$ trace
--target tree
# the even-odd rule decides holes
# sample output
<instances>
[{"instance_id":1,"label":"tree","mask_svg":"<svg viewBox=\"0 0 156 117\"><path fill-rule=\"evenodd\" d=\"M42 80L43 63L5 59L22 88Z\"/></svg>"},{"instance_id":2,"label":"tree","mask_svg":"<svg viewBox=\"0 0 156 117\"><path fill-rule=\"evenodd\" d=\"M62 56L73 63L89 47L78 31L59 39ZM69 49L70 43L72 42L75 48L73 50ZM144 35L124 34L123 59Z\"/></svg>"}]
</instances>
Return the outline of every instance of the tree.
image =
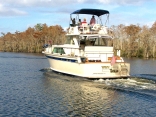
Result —
<instances>
[{"instance_id":1,"label":"tree","mask_svg":"<svg viewBox=\"0 0 156 117\"><path fill-rule=\"evenodd\" d=\"M139 37L139 33L141 30L142 29L138 26L134 25L129 25L131 26L126 26L124 29L125 33L126 32L128 40L128 48L127 48L129 52L128 53L128 57L130 57L135 56L136 58L137 54L137 52L136 54L138 45Z\"/></svg>"},{"instance_id":2,"label":"tree","mask_svg":"<svg viewBox=\"0 0 156 117\"><path fill-rule=\"evenodd\" d=\"M150 29L151 35L150 33L151 36L152 45L151 43L152 50L152 53L153 57L156 57L156 20Z\"/></svg>"}]
</instances>

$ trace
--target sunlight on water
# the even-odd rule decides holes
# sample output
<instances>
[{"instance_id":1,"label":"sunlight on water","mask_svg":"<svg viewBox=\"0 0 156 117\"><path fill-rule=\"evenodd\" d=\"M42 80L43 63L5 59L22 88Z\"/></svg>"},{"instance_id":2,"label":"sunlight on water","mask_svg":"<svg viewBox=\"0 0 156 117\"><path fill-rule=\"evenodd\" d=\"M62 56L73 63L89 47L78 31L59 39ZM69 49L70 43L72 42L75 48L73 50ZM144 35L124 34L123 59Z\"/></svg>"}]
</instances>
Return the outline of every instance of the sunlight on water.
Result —
<instances>
[{"instance_id":1,"label":"sunlight on water","mask_svg":"<svg viewBox=\"0 0 156 117\"><path fill-rule=\"evenodd\" d=\"M68 115L74 116L78 114L76 113L82 113L79 115L90 116L97 115L101 116L103 115L108 116L112 115L117 116L132 116L134 115L130 112L134 112L138 108L146 109L147 105L151 108L155 107L153 106L155 105L150 105L144 102L145 101L151 102L151 100L155 99L156 95L156 85L155 81L144 78L133 77L126 79L100 79L96 80L86 79L74 76L65 75L60 73L54 72L47 69L47 71L43 73L45 74L51 82L57 81L57 83L55 82L54 84L59 86L60 91L66 92L63 97L66 99L63 99L67 101L71 104L68 104ZM135 112L135 117L137 113L139 115L143 114L146 115L145 112L139 111L139 112ZM139 101L138 102L139 98L145 98L145 100ZM133 107L133 105L137 105L136 104L141 106L139 107ZM111 109L112 113L108 113ZM74 108L72 104L76 105ZM96 113L92 113L95 112L96 110ZM65 98L68 97L67 99ZM72 110L74 109L75 111Z\"/></svg>"}]
</instances>

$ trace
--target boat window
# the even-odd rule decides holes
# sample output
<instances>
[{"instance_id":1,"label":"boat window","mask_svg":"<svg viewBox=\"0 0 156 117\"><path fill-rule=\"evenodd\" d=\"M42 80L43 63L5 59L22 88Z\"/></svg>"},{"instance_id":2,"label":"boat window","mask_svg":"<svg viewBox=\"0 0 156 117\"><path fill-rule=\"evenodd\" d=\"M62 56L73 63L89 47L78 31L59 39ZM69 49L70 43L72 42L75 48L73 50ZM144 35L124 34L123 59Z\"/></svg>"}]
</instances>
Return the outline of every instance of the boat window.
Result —
<instances>
[{"instance_id":1,"label":"boat window","mask_svg":"<svg viewBox=\"0 0 156 117\"><path fill-rule=\"evenodd\" d=\"M82 36L84 37L80 37L80 47L81 45L88 46L93 46L97 37L92 37Z\"/></svg>"},{"instance_id":2,"label":"boat window","mask_svg":"<svg viewBox=\"0 0 156 117\"><path fill-rule=\"evenodd\" d=\"M64 48L54 48L52 53L56 53L65 54L64 50L62 49Z\"/></svg>"},{"instance_id":3,"label":"boat window","mask_svg":"<svg viewBox=\"0 0 156 117\"><path fill-rule=\"evenodd\" d=\"M85 44L86 38L86 36L80 36L79 38L80 44Z\"/></svg>"},{"instance_id":4,"label":"boat window","mask_svg":"<svg viewBox=\"0 0 156 117\"><path fill-rule=\"evenodd\" d=\"M97 46L106 46L107 45L106 40L105 38L97 38L94 45Z\"/></svg>"},{"instance_id":5,"label":"boat window","mask_svg":"<svg viewBox=\"0 0 156 117\"><path fill-rule=\"evenodd\" d=\"M113 42L111 38L103 38L104 43L105 45L103 46L113 46Z\"/></svg>"},{"instance_id":6,"label":"boat window","mask_svg":"<svg viewBox=\"0 0 156 117\"><path fill-rule=\"evenodd\" d=\"M69 44L73 45L74 44L73 40L73 36L66 36L66 43L64 44Z\"/></svg>"},{"instance_id":7,"label":"boat window","mask_svg":"<svg viewBox=\"0 0 156 117\"><path fill-rule=\"evenodd\" d=\"M90 40L86 40L85 45L88 46L93 46L95 41Z\"/></svg>"},{"instance_id":8,"label":"boat window","mask_svg":"<svg viewBox=\"0 0 156 117\"><path fill-rule=\"evenodd\" d=\"M66 36L66 40L65 44L75 45L73 38L74 40L74 38L78 39L78 37L76 36Z\"/></svg>"}]
</instances>

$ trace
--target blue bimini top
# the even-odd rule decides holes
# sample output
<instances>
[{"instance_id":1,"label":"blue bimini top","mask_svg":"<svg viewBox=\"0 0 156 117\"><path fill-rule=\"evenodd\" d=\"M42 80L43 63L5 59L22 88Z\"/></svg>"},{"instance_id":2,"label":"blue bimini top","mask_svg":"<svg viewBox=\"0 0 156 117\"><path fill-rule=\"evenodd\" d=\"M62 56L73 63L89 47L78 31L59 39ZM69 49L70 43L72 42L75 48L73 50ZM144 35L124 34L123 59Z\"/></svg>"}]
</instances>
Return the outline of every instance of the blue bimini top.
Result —
<instances>
[{"instance_id":1,"label":"blue bimini top","mask_svg":"<svg viewBox=\"0 0 156 117\"><path fill-rule=\"evenodd\" d=\"M100 16L105 14L109 14L109 11L105 10L97 9L79 9L81 10L77 10L72 13L71 12L71 16L73 14L86 14L95 15L99 17Z\"/></svg>"}]
</instances>

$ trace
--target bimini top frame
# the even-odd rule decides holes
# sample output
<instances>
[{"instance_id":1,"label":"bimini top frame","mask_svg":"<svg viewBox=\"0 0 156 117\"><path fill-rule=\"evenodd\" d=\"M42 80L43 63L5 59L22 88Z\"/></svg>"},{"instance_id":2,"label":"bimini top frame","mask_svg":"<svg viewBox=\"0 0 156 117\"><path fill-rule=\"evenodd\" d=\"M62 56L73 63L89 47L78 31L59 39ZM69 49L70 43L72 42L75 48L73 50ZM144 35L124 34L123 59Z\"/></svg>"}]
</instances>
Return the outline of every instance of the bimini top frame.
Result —
<instances>
[{"instance_id":1,"label":"bimini top frame","mask_svg":"<svg viewBox=\"0 0 156 117\"><path fill-rule=\"evenodd\" d=\"M76 20L80 19L79 18L79 14L85 14L90 15L94 15L98 17L98 21L100 21L102 25L102 18L101 20L100 16L105 15L107 15L107 20L106 18L105 24L105 26L108 21L109 23L109 11L100 9L87 9L83 8L85 9L80 9L75 11L70 14L70 18L72 19L72 15L75 15L73 14L77 15L77 16ZM79 19L77 19L77 18L78 18ZM70 21L71 21L71 20L70 19Z\"/></svg>"}]
</instances>

